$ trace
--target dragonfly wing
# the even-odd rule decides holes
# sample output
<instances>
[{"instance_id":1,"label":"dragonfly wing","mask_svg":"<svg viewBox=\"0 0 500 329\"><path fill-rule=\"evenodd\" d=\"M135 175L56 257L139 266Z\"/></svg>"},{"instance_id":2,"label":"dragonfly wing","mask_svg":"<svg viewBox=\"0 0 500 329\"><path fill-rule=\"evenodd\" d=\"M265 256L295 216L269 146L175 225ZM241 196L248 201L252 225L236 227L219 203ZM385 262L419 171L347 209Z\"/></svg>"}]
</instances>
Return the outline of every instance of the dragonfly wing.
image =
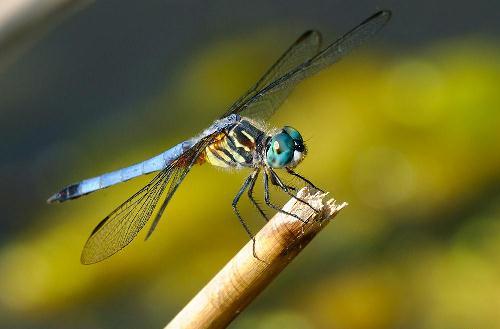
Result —
<instances>
[{"instance_id":1,"label":"dragonfly wing","mask_svg":"<svg viewBox=\"0 0 500 329\"><path fill-rule=\"evenodd\" d=\"M285 98L299 82L308 77L333 64L338 61L352 50L377 33L389 20L391 16L391 11L380 11L367 19L338 39L326 48L294 67L259 90L251 92L249 97L244 97L243 102L238 102L231 111L245 116L249 115L255 118L266 118L273 114Z\"/></svg>"},{"instance_id":2,"label":"dragonfly wing","mask_svg":"<svg viewBox=\"0 0 500 329\"><path fill-rule=\"evenodd\" d=\"M172 173L171 182L166 197L161 206L159 210L156 214L154 219L146 236L147 240L153 232L157 225L166 207L180 184L184 179L187 174L195 161L193 161L187 166L183 167L179 167ZM196 157L194 160L198 159Z\"/></svg>"},{"instance_id":3,"label":"dragonfly wing","mask_svg":"<svg viewBox=\"0 0 500 329\"><path fill-rule=\"evenodd\" d=\"M239 111L246 102L256 96L257 93L271 83L299 65L315 56L321 50L321 42L322 38L320 32L312 30L306 32L296 40L262 77L246 94L233 104L229 110L224 116L234 113L242 112L241 115L263 119L268 117L273 113L266 113L264 110L263 113L249 113L249 111ZM288 93L281 95L280 99L276 98L274 103L281 103L286 97L291 90L288 90Z\"/></svg>"},{"instance_id":4,"label":"dragonfly wing","mask_svg":"<svg viewBox=\"0 0 500 329\"><path fill-rule=\"evenodd\" d=\"M168 192L165 200L161 208L161 213L179 185L192 167L200 154L212 138L208 136L183 154L177 159L159 173L143 188L118 207L99 223L93 231L87 241L82 252L81 261L84 264L92 264L104 260L119 251L131 242L139 232L143 228L154 212L163 193L168 188ZM155 225L159 218L158 214L155 220ZM152 231L151 229L148 236Z\"/></svg>"}]
</instances>

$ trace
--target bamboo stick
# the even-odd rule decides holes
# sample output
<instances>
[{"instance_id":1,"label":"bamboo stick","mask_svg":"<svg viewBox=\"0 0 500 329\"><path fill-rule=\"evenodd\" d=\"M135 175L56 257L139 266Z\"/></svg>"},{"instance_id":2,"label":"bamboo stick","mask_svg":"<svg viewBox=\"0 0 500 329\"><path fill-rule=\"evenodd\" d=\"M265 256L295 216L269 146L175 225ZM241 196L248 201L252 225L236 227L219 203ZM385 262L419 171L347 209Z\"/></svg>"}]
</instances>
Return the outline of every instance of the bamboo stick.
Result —
<instances>
[{"instance_id":1,"label":"bamboo stick","mask_svg":"<svg viewBox=\"0 0 500 329\"><path fill-rule=\"evenodd\" d=\"M326 194L315 192L303 187L298 196L320 211L316 214L311 208L299 201L292 199L284 206L284 210L298 215L303 219L307 219L306 224L293 217L278 213L266 224L256 236L256 252L259 260L253 256L252 241L246 244L204 288L187 304L165 328L169 329L176 328L224 328L261 292L330 221L337 213L348 204L344 203L339 205L332 199L324 201Z\"/></svg>"}]
</instances>

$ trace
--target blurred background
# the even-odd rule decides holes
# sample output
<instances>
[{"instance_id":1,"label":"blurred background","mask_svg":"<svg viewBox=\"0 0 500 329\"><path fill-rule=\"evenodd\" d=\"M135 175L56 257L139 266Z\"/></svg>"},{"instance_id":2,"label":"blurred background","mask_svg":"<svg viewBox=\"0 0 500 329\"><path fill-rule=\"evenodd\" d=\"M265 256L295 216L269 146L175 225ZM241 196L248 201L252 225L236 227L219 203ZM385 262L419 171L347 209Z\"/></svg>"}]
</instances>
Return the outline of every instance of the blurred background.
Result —
<instances>
[{"instance_id":1,"label":"blurred background","mask_svg":"<svg viewBox=\"0 0 500 329\"><path fill-rule=\"evenodd\" d=\"M336 65L301 84L272 119L272 126L294 125L306 139L310 154L297 170L339 200L350 204L233 324L230 328L437 328L500 328L500 19L500 3L491 1L333 1L130 1L2 0L0 7L0 239L0 328L162 328L248 239L229 206L247 172L222 171L207 165L195 167L180 187L150 241L143 243L144 232L123 251L97 265L84 266L79 263L81 249L92 229L108 213L152 178L143 177L61 205L46 205L46 198L67 184L141 161L199 132L225 111L305 29L321 29L327 44L381 8L393 9L393 19L378 36ZM255 232L264 223L245 198L241 210ZM276 191L275 200L287 200Z\"/></svg>"}]
</instances>

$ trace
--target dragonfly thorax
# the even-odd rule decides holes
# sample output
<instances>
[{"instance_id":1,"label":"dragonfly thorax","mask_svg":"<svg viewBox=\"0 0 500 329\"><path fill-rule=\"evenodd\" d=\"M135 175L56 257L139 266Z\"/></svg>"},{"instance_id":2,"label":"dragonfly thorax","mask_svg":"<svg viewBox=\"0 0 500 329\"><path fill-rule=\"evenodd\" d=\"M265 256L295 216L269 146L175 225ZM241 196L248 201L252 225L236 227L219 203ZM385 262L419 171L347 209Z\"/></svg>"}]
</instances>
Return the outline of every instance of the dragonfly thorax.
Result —
<instances>
[{"instance_id":1,"label":"dragonfly thorax","mask_svg":"<svg viewBox=\"0 0 500 329\"><path fill-rule=\"evenodd\" d=\"M306 154L306 148L301 135L297 130L289 126L285 126L281 131L273 135L268 139L265 150L265 160L268 165L273 168L285 168L283 167L294 168L302 161Z\"/></svg>"},{"instance_id":2,"label":"dragonfly thorax","mask_svg":"<svg viewBox=\"0 0 500 329\"><path fill-rule=\"evenodd\" d=\"M239 168L246 167L258 167L263 162L262 155L265 143L266 135L261 127L250 119L239 117L237 122L228 126L221 130L219 135L215 138L213 142L207 146L201 156L202 160L206 161L211 164L216 166L223 167Z\"/></svg>"}]
</instances>

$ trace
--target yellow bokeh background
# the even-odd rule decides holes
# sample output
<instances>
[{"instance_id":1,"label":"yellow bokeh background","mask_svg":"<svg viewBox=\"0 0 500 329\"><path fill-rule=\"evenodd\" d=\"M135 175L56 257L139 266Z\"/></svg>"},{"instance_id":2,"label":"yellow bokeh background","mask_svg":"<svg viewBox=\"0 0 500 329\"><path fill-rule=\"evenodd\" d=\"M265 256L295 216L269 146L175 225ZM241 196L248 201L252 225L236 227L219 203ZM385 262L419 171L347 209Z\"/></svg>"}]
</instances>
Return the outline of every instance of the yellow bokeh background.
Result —
<instances>
[{"instance_id":1,"label":"yellow bokeh background","mask_svg":"<svg viewBox=\"0 0 500 329\"><path fill-rule=\"evenodd\" d=\"M361 49L329 69L302 83L272 119L272 126L292 125L304 135L310 154L297 170L340 200L350 204L276 280L234 323L231 328L377 328L500 328L500 92L500 49L498 42L477 37L465 37L393 53L381 45ZM144 177L62 205L40 206L32 225L10 237L0 248L0 321L6 327L41 327L56 320L62 328L78 322L78 327L155 327L168 321L199 290L248 239L231 211L231 200L248 172L223 171L205 165L194 168L177 192L152 238L144 244L144 232L122 252L99 264L85 267L78 262L81 249L89 233L99 220L152 177ZM106 131L90 131L48 148L46 157L59 161L70 154L82 157L81 165L61 175L61 184L138 162L197 133L223 112L229 103L250 86L273 60L268 53L280 54L273 46L273 38L261 32L242 40L237 38L221 39L187 59L175 77L174 87L142 105L148 109L105 121ZM151 129L148 139L114 150L124 126L135 132ZM264 223L245 199L242 212L255 231ZM81 143L95 153L81 155ZM43 188L57 188L54 182L47 182ZM262 201L262 185L255 188ZM287 200L276 191L276 200ZM171 115L169 108L183 109ZM102 154L108 143L111 151Z\"/></svg>"}]
</instances>

